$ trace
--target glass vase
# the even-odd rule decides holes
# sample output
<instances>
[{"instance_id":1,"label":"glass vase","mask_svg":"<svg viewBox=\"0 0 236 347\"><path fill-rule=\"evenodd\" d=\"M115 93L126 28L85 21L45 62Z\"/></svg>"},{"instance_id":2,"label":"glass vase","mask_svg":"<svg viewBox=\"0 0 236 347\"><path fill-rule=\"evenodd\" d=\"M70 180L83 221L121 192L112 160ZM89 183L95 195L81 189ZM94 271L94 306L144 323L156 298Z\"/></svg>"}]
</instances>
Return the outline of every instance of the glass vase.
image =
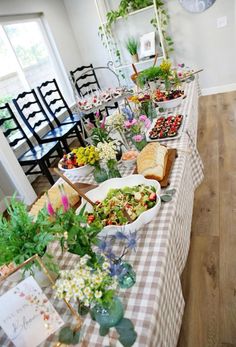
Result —
<instances>
[{"instance_id":1,"label":"glass vase","mask_svg":"<svg viewBox=\"0 0 236 347\"><path fill-rule=\"evenodd\" d=\"M100 183L106 181L108 179L108 175L106 170L97 165L94 170L93 173L94 178L97 183Z\"/></svg>"},{"instance_id":2,"label":"glass vase","mask_svg":"<svg viewBox=\"0 0 236 347\"><path fill-rule=\"evenodd\" d=\"M137 150L140 151L146 146L147 142L145 138L141 141L139 142L134 141L134 140L132 141Z\"/></svg>"},{"instance_id":3,"label":"glass vase","mask_svg":"<svg viewBox=\"0 0 236 347\"><path fill-rule=\"evenodd\" d=\"M117 163L117 161L115 160L108 160L107 164L108 172L108 177L111 178L121 177L121 175L118 168Z\"/></svg>"},{"instance_id":4,"label":"glass vase","mask_svg":"<svg viewBox=\"0 0 236 347\"><path fill-rule=\"evenodd\" d=\"M123 317L124 315L124 311L122 303L118 297L114 297L110 303L110 304L105 306L100 304L96 304L91 310L92 317L100 324L100 326L106 327L108 328L116 326Z\"/></svg>"},{"instance_id":5,"label":"glass vase","mask_svg":"<svg viewBox=\"0 0 236 347\"><path fill-rule=\"evenodd\" d=\"M131 265L128 263L124 262L120 264L120 272L118 275L118 280L120 288L125 289L131 288L136 282L136 274L133 269Z\"/></svg>"}]
</instances>

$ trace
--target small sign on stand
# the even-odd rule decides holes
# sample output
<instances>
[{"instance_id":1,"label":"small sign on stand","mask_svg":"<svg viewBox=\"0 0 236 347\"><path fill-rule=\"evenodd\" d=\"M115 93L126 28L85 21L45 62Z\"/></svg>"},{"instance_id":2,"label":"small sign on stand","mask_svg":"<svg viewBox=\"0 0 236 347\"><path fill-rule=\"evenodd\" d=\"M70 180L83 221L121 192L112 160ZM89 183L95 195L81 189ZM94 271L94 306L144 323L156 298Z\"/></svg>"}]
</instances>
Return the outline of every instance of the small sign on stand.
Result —
<instances>
[{"instance_id":1,"label":"small sign on stand","mask_svg":"<svg viewBox=\"0 0 236 347\"><path fill-rule=\"evenodd\" d=\"M9 288L5 281L12 275L17 272L31 262L37 261L40 267L48 278L53 286L54 282L44 264L39 256L35 255L20 265L3 277L0 281L1 287L4 285L4 293L0 297L0 305L1 309L0 322L0 345L5 345L3 344L10 340L16 347L33 347L42 346L49 338L53 345L58 347L61 345L55 337L51 338L61 327L65 325L65 322L49 300L40 286L32 276L26 278L17 283L14 281L14 285ZM76 319L75 330L79 331L81 327L81 318L71 305L65 299L64 302L69 310L71 315Z\"/></svg>"}]
</instances>

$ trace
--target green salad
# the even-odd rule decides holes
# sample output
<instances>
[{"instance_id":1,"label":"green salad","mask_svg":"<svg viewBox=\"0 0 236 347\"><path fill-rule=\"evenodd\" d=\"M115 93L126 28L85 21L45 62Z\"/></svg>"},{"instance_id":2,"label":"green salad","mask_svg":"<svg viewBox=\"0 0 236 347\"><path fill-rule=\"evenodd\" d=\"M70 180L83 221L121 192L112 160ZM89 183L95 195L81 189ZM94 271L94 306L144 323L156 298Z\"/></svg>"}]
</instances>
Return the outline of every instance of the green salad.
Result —
<instances>
[{"instance_id":1,"label":"green salad","mask_svg":"<svg viewBox=\"0 0 236 347\"><path fill-rule=\"evenodd\" d=\"M142 213L153 207L156 203L157 196L155 187L141 184L133 187L126 187L118 189L110 189L108 193L106 198L102 201L96 201L93 212L89 213L87 211L87 220L89 224L95 223L98 224L102 224L102 226L113 225L124 225L129 223L127 213L132 221L136 220L139 216Z\"/></svg>"}]
</instances>

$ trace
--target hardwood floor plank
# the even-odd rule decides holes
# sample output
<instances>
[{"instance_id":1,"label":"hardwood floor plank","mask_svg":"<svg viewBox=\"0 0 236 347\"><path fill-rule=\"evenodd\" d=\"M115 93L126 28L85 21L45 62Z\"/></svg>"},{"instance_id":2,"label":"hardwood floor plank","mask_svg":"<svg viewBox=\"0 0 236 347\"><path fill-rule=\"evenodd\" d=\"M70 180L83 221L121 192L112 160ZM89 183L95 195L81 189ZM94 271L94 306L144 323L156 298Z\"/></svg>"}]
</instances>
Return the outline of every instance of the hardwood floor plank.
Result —
<instances>
[{"instance_id":1,"label":"hardwood floor plank","mask_svg":"<svg viewBox=\"0 0 236 347\"><path fill-rule=\"evenodd\" d=\"M219 312L219 275L218 271L219 255L219 237L208 235L197 235L193 234L191 241L191 247L188 260L188 265L184 271L182 284L186 305L182 327L178 347L214 347L218 346L219 340L219 326L218 322Z\"/></svg>"},{"instance_id":2,"label":"hardwood floor plank","mask_svg":"<svg viewBox=\"0 0 236 347\"><path fill-rule=\"evenodd\" d=\"M199 110L198 146L198 149L203 161L205 170L205 175L204 180L200 187L197 190L195 194L194 210L193 214L192 231L194 233L206 233L210 235L219 235L219 220L215 217L219 215L219 147L218 143L219 129L217 119L217 107L214 96L200 97Z\"/></svg>"},{"instance_id":3,"label":"hardwood floor plank","mask_svg":"<svg viewBox=\"0 0 236 347\"><path fill-rule=\"evenodd\" d=\"M236 129L236 116L235 112L236 104L235 99L236 93L228 93L225 95L222 94L218 96L218 107L220 114L219 120L220 128L219 144L220 164L220 248L220 335L221 341L230 345L236 346L236 255L236 169L236 143L235 139Z\"/></svg>"}]
</instances>

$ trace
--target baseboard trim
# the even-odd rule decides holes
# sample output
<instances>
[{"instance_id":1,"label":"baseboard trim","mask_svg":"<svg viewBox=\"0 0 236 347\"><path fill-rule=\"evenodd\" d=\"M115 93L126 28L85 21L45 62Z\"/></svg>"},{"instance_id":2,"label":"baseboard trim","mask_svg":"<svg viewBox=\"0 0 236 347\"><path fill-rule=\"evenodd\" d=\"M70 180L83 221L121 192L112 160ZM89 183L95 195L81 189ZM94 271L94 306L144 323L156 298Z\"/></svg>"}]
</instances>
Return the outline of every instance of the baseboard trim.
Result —
<instances>
[{"instance_id":1,"label":"baseboard trim","mask_svg":"<svg viewBox=\"0 0 236 347\"><path fill-rule=\"evenodd\" d=\"M236 83L232 83L232 84L218 86L210 88L203 88L201 91L203 96L215 94L228 92L235 91L236 89Z\"/></svg>"}]
</instances>

